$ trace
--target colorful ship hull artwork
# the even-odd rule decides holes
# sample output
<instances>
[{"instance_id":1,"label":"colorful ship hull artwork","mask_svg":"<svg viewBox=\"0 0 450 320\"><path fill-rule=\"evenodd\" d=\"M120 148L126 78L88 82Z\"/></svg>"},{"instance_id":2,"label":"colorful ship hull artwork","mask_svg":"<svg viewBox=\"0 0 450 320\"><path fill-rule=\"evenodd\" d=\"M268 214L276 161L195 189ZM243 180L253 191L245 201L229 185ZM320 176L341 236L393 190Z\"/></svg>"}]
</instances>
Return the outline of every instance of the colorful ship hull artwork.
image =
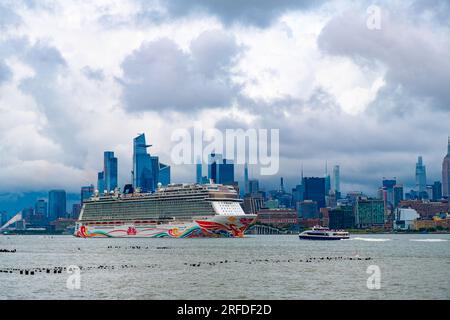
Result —
<instances>
[{"instance_id":1,"label":"colorful ship hull artwork","mask_svg":"<svg viewBox=\"0 0 450 320\"><path fill-rule=\"evenodd\" d=\"M191 238L214 237L243 238L246 230L254 223L257 216L247 215L243 217L238 218L234 217L226 217L225 221L218 222L211 220L198 220L192 223L188 223L176 225L161 225L149 226L123 225L115 227L93 226L87 226L81 225L76 232L76 236L82 238L104 237L111 238L115 237L126 238Z\"/></svg>"},{"instance_id":2,"label":"colorful ship hull artwork","mask_svg":"<svg viewBox=\"0 0 450 320\"><path fill-rule=\"evenodd\" d=\"M245 232L256 220L256 215L245 214L242 209L236 192L232 187L212 184L206 185L193 184L188 185L172 185L158 189L154 194L143 194L137 193L124 195L117 193L100 198L97 192L89 201L85 202L76 225L74 236L81 238L192 238L214 237L243 238Z\"/></svg>"}]
</instances>

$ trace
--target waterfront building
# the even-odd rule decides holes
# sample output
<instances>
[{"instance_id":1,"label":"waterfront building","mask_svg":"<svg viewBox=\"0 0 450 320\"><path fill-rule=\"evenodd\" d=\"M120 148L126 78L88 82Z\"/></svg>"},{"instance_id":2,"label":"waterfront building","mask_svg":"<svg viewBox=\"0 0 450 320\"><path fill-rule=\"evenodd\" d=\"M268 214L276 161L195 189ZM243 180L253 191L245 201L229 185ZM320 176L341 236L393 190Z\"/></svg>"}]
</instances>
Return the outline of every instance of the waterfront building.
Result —
<instances>
[{"instance_id":1,"label":"waterfront building","mask_svg":"<svg viewBox=\"0 0 450 320\"><path fill-rule=\"evenodd\" d=\"M404 190L403 185L399 184L396 184L393 188L393 207L396 208L397 208L400 202L404 200Z\"/></svg>"},{"instance_id":2,"label":"waterfront building","mask_svg":"<svg viewBox=\"0 0 450 320\"><path fill-rule=\"evenodd\" d=\"M355 223L356 227L361 228L379 227L383 227L385 222L385 210L384 201L381 199L361 198L363 197L357 199L355 209Z\"/></svg>"},{"instance_id":3,"label":"waterfront building","mask_svg":"<svg viewBox=\"0 0 450 320\"><path fill-rule=\"evenodd\" d=\"M414 229L414 223L420 216L417 212L416 210L409 208L397 208L395 212L395 214L394 229L399 230L410 230Z\"/></svg>"},{"instance_id":4,"label":"waterfront building","mask_svg":"<svg viewBox=\"0 0 450 320\"><path fill-rule=\"evenodd\" d=\"M413 222L413 229L418 231L430 229L435 229L450 230L450 218L448 218L442 219L438 217L433 217L432 219L422 220L423 219L418 219Z\"/></svg>"},{"instance_id":5,"label":"waterfront building","mask_svg":"<svg viewBox=\"0 0 450 320\"><path fill-rule=\"evenodd\" d=\"M316 202L319 208L326 207L325 196L326 196L325 189L325 178L309 177L304 177L302 183L304 187L303 200L310 200Z\"/></svg>"},{"instance_id":6,"label":"waterfront building","mask_svg":"<svg viewBox=\"0 0 450 320\"><path fill-rule=\"evenodd\" d=\"M415 175L416 179L416 189L419 193L419 197L422 197L423 193L426 193L426 167L423 163L422 155L418 157L418 161L416 164L416 171Z\"/></svg>"},{"instance_id":7,"label":"waterfront building","mask_svg":"<svg viewBox=\"0 0 450 320\"><path fill-rule=\"evenodd\" d=\"M355 220L354 212L353 207L349 206L344 206L329 210L328 215L329 222L328 225L330 229L349 229L354 228Z\"/></svg>"},{"instance_id":8,"label":"waterfront building","mask_svg":"<svg viewBox=\"0 0 450 320\"><path fill-rule=\"evenodd\" d=\"M304 200L304 201L297 203L297 210L299 218L306 219L318 219L319 217L319 209L318 204L316 201L308 200Z\"/></svg>"},{"instance_id":9,"label":"waterfront building","mask_svg":"<svg viewBox=\"0 0 450 320\"><path fill-rule=\"evenodd\" d=\"M143 192L154 192L157 188L159 182L164 186L171 184L170 183L170 179L171 171L169 166L159 162L159 157L150 155L146 150L152 145L147 145L146 141L145 134L141 134L133 140L133 165L132 176L133 186L140 189Z\"/></svg>"},{"instance_id":10,"label":"waterfront building","mask_svg":"<svg viewBox=\"0 0 450 320\"><path fill-rule=\"evenodd\" d=\"M114 156L114 152L110 151L106 151L105 153L104 151L104 177L105 189L109 192L113 191L117 188L118 184L118 159Z\"/></svg>"},{"instance_id":11,"label":"waterfront building","mask_svg":"<svg viewBox=\"0 0 450 320\"><path fill-rule=\"evenodd\" d=\"M445 201L439 202L433 202L418 200L407 200L400 202L399 207L404 208L411 208L416 210L420 214L421 218L426 219L430 219L435 216L443 213L447 214L450 213L450 203Z\"/></svg>"},{"instance_id":12,"label":"waterfront building","mask_svg":"<svg viewBox=\"0 0 450 320\"><path fill-rule=\"evenodd\" d=\"M255 192L257 193L246 194L244 198L243 205L244 212L247 214L255 214L261 209L265 207L264 200L264 195L260 192Z\"/></svg>"},{"instance_id":13,"label":"waterfront building","mask_svg":"<svg viewBox=\"0 0 450 320\"><path fill-rule=\"evenodd\" d=\"M435 181L432 188L432 200L437 201L442 199L442 183L439 181Z\"/></svg>"},{"instance_id":14,"label":"waterfront building","mask_svg":"<svg viewBox=\"0 0 450 320\"><path fill-rule=\"evenodd\" d=\"M48 211L48 219L51 221L55 220L59 218L65 218L67 214L66 211L66 192L63 190L50 190L48 198L49 198Z\"/></svg>"},{"instance_id":15,"label":"waterfront building","mask_svg":"<svg viewBox=\"0 0 450 320\"><path fill-rule=\"evenodd\" d=\"M339 199L341 194L340 183L340 167L339 165L335 165L333 169L333 189L335 192L337 200L338 199Z\"/></svg>"},{"instance_id":16,"label":"waterfront building","mask_svg":"<svg viewBox=\"0 0 450 320\"><path fill-rule=\"evenodd\" d=\"M448 139L448 146L447 155L444 157L442 167L442 196L445 197L450 197L450 136Z\"/></svg>"},{"instance_id":17,"label":"waterfront building","mask_svg":"<svg viewBox=\"0 0 450 320\"><path fill-rule=\"evenodd\" d=\"M298 230L298 219L297 212L292 209L262 209L257 212L257 223L270 226L277 229L285 231L291 231Z\"/></svg>"},{"instance_id":18,"label":"waterfront building","mask_svg":"<svg viewBox=\"0 0 450 320\"><path fill-rule=\"evenodd\" d=\"M104 193L105 189L106 191L105 187L104 172L102 171L103 172L98 172L97 185L97 189L100 193Z\"/></svg>"},{"instance_id":19,"label":"waterfront building","mask_svg":"<svg viewBox=\"0 0 450 320\"><path fill-rule=\"evenodd\" d=\"M80 196L81 202L82 205L83 203L91 198L95 191L94 186L92 185L88 186L85 186L81 188Z\"/></svg>"}]
</instances>

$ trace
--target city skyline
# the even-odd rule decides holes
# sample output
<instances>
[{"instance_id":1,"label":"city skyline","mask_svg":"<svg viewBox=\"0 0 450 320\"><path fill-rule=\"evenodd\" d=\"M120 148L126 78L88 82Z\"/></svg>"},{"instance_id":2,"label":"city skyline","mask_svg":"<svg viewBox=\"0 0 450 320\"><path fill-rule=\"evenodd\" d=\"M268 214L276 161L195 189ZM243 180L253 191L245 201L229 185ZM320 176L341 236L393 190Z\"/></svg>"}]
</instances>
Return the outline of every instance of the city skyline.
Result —
<instances>
[{"instance_id":1,"label":"city skyline","mask_svg":"<svg viewBox=\"0 0 450 320\"><path fill-rule=\"evenodd\" d=\"M450 11L446 2L438 1L426 7L428 16L423 14L424 4L420 1L393 3L382 1L378 4L383 11L380 30L368 30L366 23L369 0L357 3L305 1L297 4L271 3L250 18L244 14L251 9L231 4L225 13L215 5L198 1L195 11L170 0L164 9L149 1L126 0L120 3L104 0L100 4L59 3L48 1L31 5L28 1L1 3L0 8L2 38L0 42L0 126L4 133L0 138L0 200L14 198L23 193L63 189L70 193L78 193L81 186L96 184L104 151L113 151L118 161L118 181L121 186L129 181L133 165L131 140L140 132L144 132L162 162L171 166L173 182L195 182L195 166L173 166L170 162L170 133L179 128L191 128L197 121L210 128L280 128L280 172L272 177L260 177L249 166L250 179L259 179L260 186L267 190L276 189L282 176L288 190L298 184L302 162L306 176L322 177L326 160L329 166L340 165L342 193L356 189L375 195L383 177L395 177L407 190L415 186L414 168L418 156L422 156L427 170L427 185L442 179L442 163L448 131L449 101L447 86L450 81L448 29L444 18ZM236 180L243 182L243 166L236 166Z\"/></svg>"},{"instance_id":2,"label":"city skyline","mask_svg":"<svg viewBox=\"0 0 450 320\"><path fill-rule=\"evenodd\" d=\"M88 186L80 186L80 197L72 197L72 201L67 201L66 190L48 190L48 197L40 195L11 204L15 208L12 212L23 210L33 210L37 213L36 207L40 201L45 201L48 206L48 216L60 217L73 216L76 210L79 214L80 206L84 199L88 199L95 191L102 192L98 187L108 185L104 181L105 172L111 171L108 175L113 176L114 185L121 191L125 185L131 184L141 189L141 192L154 192L157 187L157 179L162 186L171 183L171 167L160 163L157 155L152 156L147 152L148 148L153 146L146 143L145 134L141 134L133 139L133 160L135 169L131 171L131 180L121 183L117 181L118 160L112 151L105 151L103 162L105 170L97 174L102 177L97 183L97 189L92 183ZM231 159L225 159L221 154L211 153L206 164L207 170L207 176L203 176L203 164L196 163L193 181L184 181L183 183L208 183L212 181L221 184L233 185L237 182L242 195L260 190L266 192L276 191L289 194L293 201L298 197L296 192L302 192L301 198L316 199L320 207L325 206L325 199L320 197L327 195L332 191L339 198L343 195L340 186L341 179L340 170L340 165L335 165L332 170L332 176L328 169L328 162L325 162L325 171L323 177L317 176L305 176L304 168L302 163L300 178L293 187L285 187L284 177L279 177L281 181L278 187L270 188L260 184L259 179L249 176L248 163L243 166L243 180L234 180L236 168ZM360 190L347 190L348 193L359 192L375 199L382 199L392 204L397 204L405 198L417 197L436 201L440 199L436 194L447 196L445 188L442 190L442 182L448 183L450 172L449 168L450 158L450 137L449 135L447 149L442 165L442 179L430 183L426 177L426 167L421 156L418 157L415 170L415 185L410 187L405 185L395 177L391 178L382 177L376 193L366 193ZM55 214L51 204L53 200L51 195L56 193L63 193L65 211L60 207ZM313 185L314 193L320 189L320 184L323 183L324 189L317 194L309 194L308 187L309 182ZM5 204L0 202L0 211L5 211ZM112 160L113 170L106 170ZM111 192L115 189L105 188L105 192ZM152 172L153 168L157 168L155 176ZM134 171L141 172L135 177ZM447 176L444 175L447 169ZM138 180L137 176L142 176Z\"/></svg>"}]
</instances>

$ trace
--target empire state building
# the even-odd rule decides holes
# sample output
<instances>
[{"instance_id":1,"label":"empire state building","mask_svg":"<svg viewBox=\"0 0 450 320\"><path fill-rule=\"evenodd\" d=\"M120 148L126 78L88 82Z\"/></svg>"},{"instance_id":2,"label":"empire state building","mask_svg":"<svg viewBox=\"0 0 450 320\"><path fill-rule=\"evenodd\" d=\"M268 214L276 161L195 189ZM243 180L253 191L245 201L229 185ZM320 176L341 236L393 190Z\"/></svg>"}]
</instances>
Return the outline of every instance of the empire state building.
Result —
<instances>
[{"instance_id":1,"label":"empire state building","mask_svg":"<svg viewBox=\"0 0 450 320\"><path fill-rule=\"evenodd\" d=\"M447 154L444 158L442 168L442 178L443 196L446 197L450 197L450 136L448 139L448 149Z\"/></svg>"}]
</instances>

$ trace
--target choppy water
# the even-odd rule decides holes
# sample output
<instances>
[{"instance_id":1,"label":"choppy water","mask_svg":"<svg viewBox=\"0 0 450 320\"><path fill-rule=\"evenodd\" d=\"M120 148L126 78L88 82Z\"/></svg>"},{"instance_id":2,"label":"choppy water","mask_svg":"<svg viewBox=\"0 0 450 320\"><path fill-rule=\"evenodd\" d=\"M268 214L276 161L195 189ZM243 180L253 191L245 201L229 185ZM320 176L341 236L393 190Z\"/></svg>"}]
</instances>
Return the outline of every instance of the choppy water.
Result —
<instances>
[{"instance_id":1,"label":"choppy water","mask_svg":"<svg viewBox=\"0 0 450 320\"><path fill-rule=\"evenodd\" d=\"M450 299L450 235L358 235L349 240L324 242L300 241L297 236L249 236L243 239L79 239L68 236L0 236L0 249L17 249L15 253L0 253L0 270L11 268L18 269L13 273L0 273L0 299ZM64 271L59 274L39 272L33 275L20 275L19 270L30 270L34 268L50 268L76 265L81 267L81 290L67 290L66 282L69 275ZM366 272L369 265L378 265L381 271L381 290L368 290L366 283L369 276Z\"/></svg>"}]
</instances>

